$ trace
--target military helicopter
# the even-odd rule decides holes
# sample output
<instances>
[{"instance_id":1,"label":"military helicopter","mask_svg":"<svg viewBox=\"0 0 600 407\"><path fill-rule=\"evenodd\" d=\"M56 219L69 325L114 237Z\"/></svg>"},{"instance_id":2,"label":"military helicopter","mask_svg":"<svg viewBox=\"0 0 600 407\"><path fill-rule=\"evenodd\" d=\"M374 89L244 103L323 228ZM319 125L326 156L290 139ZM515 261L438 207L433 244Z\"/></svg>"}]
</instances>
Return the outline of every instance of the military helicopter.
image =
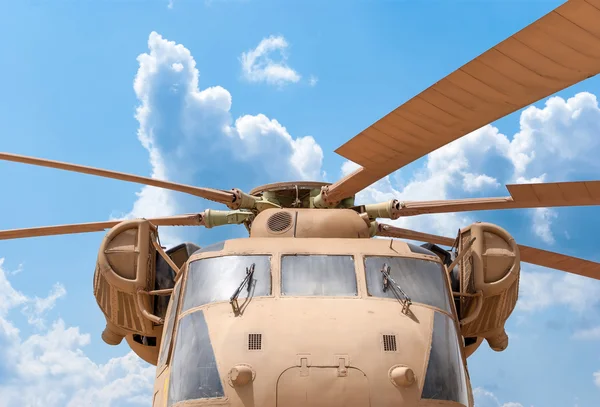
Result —
<instances>
[{"instance_id":1,"label":"military helicopter","mask_svg":"<svg viewBox=\"0 0 600 407\"><path fill-rule=\"evenodd\" d=\"M226 205L229 210L213 210L178 216L65 225L0 231L0 239L11 239L109 230L100 246L93 282L94 295L107 323L101 338L111 346L125 341L139 357L157 367L152 406L406 406L474 406L466 359L486 340L491 349L502 352L509 345L504 326L517 303L521 261L600 280L600 263L516 244L509 232L494 224L478 222L461 229L456 237L443 237L395 227L378 220L425 214L527 208L600 205L600 181L508 185L508 197L428 201L400 201L355 205L355 194L384 176L489 123L600 72L600 0L570 0L428 88L342 145L336 152L362 167L334 184L307 181L269 184L250 191L209 189L50 160L0 152L0 159L95 175L183 192ZM244 225L250 237L223 241L201 248L189 242L167 249L159 244L159 226L202 226L208 228L229 224ZM425 242L422 246L398 239Z\"/></svg>"}]
</instances>

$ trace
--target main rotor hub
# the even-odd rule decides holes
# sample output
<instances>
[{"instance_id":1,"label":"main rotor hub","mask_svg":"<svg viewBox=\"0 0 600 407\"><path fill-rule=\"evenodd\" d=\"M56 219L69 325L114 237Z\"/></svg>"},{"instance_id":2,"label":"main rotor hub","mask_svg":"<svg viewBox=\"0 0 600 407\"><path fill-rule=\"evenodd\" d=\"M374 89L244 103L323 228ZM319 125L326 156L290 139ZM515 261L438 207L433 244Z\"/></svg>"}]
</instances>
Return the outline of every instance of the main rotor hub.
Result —
<instances>
[{"instance_id":1,"label":"main rotor hub","mask_svg":"<svg viewBox=\"0 0 600 407\"><path fill-rule=\"evenodd\" d=\"M330 183L314 181L292 181L288 182L282 182L267 184L260 186L256 187L250 191L250 195L259 196L265 192L293 191L297 188L305 191L316 190L320 191L323 186L331 185Z\"/></svg>"},{"instance_id":2,"label":"main rotor hub","mask_svg":"<svg viewBox=\"0 0 600 407\"><path fill-rule=\"evenodd\" d=\"M314 208L313 201L314 197L318 196L321 191L322 187L331 185L330 183L313 181L294 181L290 182L283 182L268 184L257 187L250 191L250 195L257 196L274 203L284 208ZM351 200L353 204L354 199L352 196Z\"/></svg>"}]
</instances>

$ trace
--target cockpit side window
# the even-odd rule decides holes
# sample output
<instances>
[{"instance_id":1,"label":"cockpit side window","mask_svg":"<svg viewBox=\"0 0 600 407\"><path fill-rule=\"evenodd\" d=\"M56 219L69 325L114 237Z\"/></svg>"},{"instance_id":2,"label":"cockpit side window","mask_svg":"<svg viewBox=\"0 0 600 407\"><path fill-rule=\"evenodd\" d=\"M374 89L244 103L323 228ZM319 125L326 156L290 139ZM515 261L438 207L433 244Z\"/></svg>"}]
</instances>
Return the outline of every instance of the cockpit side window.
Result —
<instances>
[{"instance_id":1,"label":"cockpit side window","mask_svg":"<svg viewBox=\"0 0 600 407\"><path fill-rule=\"evenodd\" d=\"M254 255L252 256L226 256L196 260L188 264L187 279L181 312L209 303L229 300L246 276L248 270L254 263L254 269L251 280L245 288L241 290L238 298L241 302L246 298L271 295L271 280L270 255Z\"/></svg>"},{"instance_id":2,"label":"cockpit side window","mask_svg":"<svg viewBox=\"0 0 600 407\"><path fill-rule=\"evenodd\" d=\"M179 303L181 288L181 282L179 281L175 286L172 293L172 298L170 302L170 308L168 308L168 313L167 324L164 329L160 352L160 355L157 366L159 367L165 364L168 359L169 354L171 347L171 341L176 317L177 313L176 313Z\"/></svg>"},{"instance_id":3,"label":"cockpit side window","mask_svg":"<svg viewBox=\"0 0 600 407\"><path fill-rule=\"evenodd\" d=\"M171 364L168 400L168 407L181 401L188 400L224 397L224 390L211 341L206 320L203 311L197 311L186 315L180 319L175 344L175 348Z\"/></svg>"},{"instance_id":4,"label":"cockpit side window","mask_svg":"<svg viewBox=\"0 0 600 407\"><path fill-rule=\"evenodd\" d=\"M412 258L373 256L367 256L365 260L365 266L368 294L375 297L396 298L393 290L388 289L384 290L384 276L381 270L385 264L390 267L389 272L391 277L414 303L421 303L437 307L452 314L451 305L447 285L447 279L443 268L441 264L431 261Z\"/></svg>"},{"instance_id":5,"label":"cockpit side window","mask_svg":"<svg viewBox=\"0 0 600 407\"><path fill-rule=\"evenodd\" d=\"M422 393L422 399L429 399L455 401L468 407L469 403L465 369L459 346L458 337L454 321L449 317L439 312L434 312L434 324L431 350Z\"/></svg>"},{"instance_id":6,"label":"cockpit side window","mask_svg":"<svg viewBox=\"0 0 600 407\"><path fill-rule=\"evenodd\" d=\"M307 296L357 296L357 285L354 258L348 255L282 255L281 267L282 295Z\"/></svg>"}]
</instances>

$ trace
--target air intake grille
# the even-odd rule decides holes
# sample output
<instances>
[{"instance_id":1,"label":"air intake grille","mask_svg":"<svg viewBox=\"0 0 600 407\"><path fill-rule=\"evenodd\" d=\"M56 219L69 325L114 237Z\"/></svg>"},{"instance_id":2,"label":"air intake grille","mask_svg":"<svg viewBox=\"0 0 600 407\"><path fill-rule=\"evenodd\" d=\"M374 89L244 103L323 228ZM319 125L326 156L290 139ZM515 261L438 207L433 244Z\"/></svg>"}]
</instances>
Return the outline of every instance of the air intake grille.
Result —
<instances>
[{"instance_id":1,"label":"air intake grille","mask_svg":"<svg viewBox=\"0 0 600 407\"><path fill-rule=\"evenodd\" d=\"M384 351L389 352L395 352L397 349L396 340L396 336L394 335L383 335L383 345Z\"/></svg>"},{"instance_id":2,"label":"air intake grille","mask_svg":"<svg viewBox=\"0 0 600 407\"><path fill-rule=\"evenodd\" d=\"M248 350L261 350L262 348L262 334L257 333L253 333L248 335Z\"/></svg>"},{"instance_id":3,"label":"air intake grille","mask_svg":"<svg viewBox=\"0 0 600 407\"><path fill-rule=\"evenodd\" d=\"M272 215L267 221L267 225L268 229L272 232L282 232L290 228L292 224L292 215L288 212L284 211L280 211Z\"/></svg>"}]
</instances>

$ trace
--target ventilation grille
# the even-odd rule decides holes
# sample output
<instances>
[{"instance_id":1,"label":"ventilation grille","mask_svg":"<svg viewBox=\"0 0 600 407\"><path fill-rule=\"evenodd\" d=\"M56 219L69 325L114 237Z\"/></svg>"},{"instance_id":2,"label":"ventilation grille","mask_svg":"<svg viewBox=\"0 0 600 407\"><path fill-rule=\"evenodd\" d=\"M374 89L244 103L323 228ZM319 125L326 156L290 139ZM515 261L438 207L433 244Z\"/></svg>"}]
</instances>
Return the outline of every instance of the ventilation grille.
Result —
<instances>
[{"instance_id":1,"label":"ventilation grille","mask_svg":"<svg viewBox=\"0 0 600 407\"><path fill-rule=\"evenodd\" d=\"M383 345L384 351L389 352L395 352L397 349L396 340L396 336L394 335L383 335Z\"/></svg>"},{"instance_id":2,"label":"ventilation grille","mask_svg":"<svg viewBox=\"0 0 600 407\"><path fill-rule=\"evenodd\" d=\"M117 291L117 302L118 306L117 311L117 325L133 331L143 332L141 322L136 312L137 308L133 295L122 291Z\"/></svg>"},{"instance_id":3,"label":"ventilation grille","mask_svg":"<svg viewBox=\"0 0 600 407\"><path fill-rule=\"evenodd\" d=\"M267 221L267 225L268 229L272 232L282 232L290 228L292 224L292 216L289 212L281 211L276 213L269 217Z\"/></svg>"},{"instance_id":4,"label":"ventilation grille","mask_svg":"<svg viewBox=\"0 0 600 407\"><path fill-rule=\"evenodd\" d=\"M248 335L248 350L261 350L262 348L262 334L258 333L253 333Z\"/></svg>"}]
</instances>

